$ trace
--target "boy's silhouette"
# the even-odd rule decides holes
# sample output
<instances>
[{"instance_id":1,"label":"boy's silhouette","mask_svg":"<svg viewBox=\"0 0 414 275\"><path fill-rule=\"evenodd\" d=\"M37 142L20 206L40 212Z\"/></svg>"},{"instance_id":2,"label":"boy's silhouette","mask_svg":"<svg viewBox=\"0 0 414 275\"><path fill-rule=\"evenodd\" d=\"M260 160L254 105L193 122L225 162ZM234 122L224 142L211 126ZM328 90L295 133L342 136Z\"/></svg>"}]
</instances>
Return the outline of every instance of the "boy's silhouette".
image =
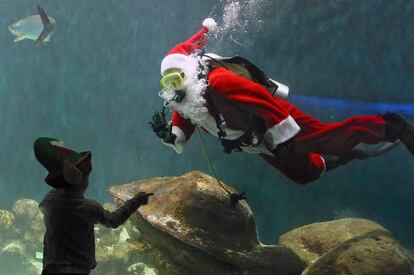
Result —
<instances>
[{"instance_id":1,"label":"boy's silhouette","mask_svg":"<svg viewBox=\"0 0 414 275\"><path fill-rule=\"evenodd\" d=\"M63 147L63 143L53 138L42 137L37 139L34 144L34 150L37 160L50 172L44 181L53 188L44 198L39 206L44 215L46 230L44 241L43 270L42 275L57 274L87 274L96 266L95 253L95 247L94 224L100 223L108 227L116 228L127 220L129 216L137 210L140 205L147 204L150 194L143 192L139 193L119 207L115 212L106 211L97 201L85 199L83 195L88 186L88 178L92 169L91 160L91 152L78 153L70 149Z\"/></svg>"}]
</instances>

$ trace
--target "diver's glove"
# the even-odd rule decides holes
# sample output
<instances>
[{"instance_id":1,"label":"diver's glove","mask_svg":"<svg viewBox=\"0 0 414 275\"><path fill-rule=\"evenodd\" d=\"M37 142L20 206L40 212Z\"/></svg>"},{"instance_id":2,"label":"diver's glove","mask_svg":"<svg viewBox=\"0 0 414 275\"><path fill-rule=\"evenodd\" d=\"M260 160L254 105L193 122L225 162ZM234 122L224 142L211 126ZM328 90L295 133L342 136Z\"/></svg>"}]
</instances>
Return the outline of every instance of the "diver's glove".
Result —
<instances>
[{"instance_id":1,"label":"diver's glove","mask_svg":"<svg viewBox=\"0 0 414 275\"><path fill-rule=\"evenodd\" d=\"M165 118L165 114L163 112L161 113L157 111L157 112L153 115L152 120L149 124L150 125L157 136L167 143L174 143L174 141L176 137L172 132L172 127L171 123L167 123Z\"/></svg>"}]
</instances>

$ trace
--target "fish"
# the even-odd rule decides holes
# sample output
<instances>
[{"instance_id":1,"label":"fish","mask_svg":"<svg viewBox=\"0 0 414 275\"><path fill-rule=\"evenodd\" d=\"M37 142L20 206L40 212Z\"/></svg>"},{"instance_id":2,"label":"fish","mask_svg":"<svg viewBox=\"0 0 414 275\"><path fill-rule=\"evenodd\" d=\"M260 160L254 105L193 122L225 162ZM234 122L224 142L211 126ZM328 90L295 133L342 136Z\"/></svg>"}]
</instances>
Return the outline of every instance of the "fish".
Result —
<instances>
[{"instance_id":1,"label":"fish","mask_svg":"<svg viewBox=\"0 0 414 275\"><path fill-rule=\"evenodd\" d=\"M25 39L34 40L36 46L42 43L50 41L51 36L53 35L56 29L56 20L53 18L48 16L43 8L39 5L37 5L38 15L33 15L22 19L12 24L8 28L11 33L16 36L13 42L18 42Z\"/></svg>"}]
</instances>

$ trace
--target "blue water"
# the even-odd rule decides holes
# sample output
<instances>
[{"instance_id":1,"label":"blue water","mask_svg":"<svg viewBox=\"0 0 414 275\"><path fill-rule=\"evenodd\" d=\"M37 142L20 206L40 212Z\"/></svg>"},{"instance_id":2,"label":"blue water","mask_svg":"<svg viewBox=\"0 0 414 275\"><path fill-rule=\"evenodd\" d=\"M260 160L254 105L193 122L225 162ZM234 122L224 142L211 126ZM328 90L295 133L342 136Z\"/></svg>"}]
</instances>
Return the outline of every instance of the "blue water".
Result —
<instances>
[{"instance_id":1,"label":"blue water","mask_svg":"<svg viewBox=\"0 0 414 275\"><path fill-rule=\"evenodd\" d=\"M184 155L177 155L158 141L146 123L162 103L157 94L159 89L159 64L170 48L198 30L204 17L212 16L222 25L233 14L227 8L236 1L188 0L158 1L130 0L65 0L53 1L1 0L0 8L0 208L9 208L16 199L25 198L40 200L49 188L42 180L47 174L33 156L32 143L39 136L50 136L63 139L67 145L78 150L91 150L93 154L93 170L88 196L103 202L112 201L106 192L108 186L148 177L178 175L195 169L208 172L207 164L196 137L188 143ZM309 113L326 122L344 119L350 115L383 112L390 106L394 110L400 110L413 119L414 61L414 2L399 0L271 1L264 1L241 1L235 24L231 25L220 35L209 42L208 49L223 55L239 54L252 60L274 78L290 86L292 101ZM247 193L249 203L255 214L261 239L267 243L274 243L280 234L304 224L348 216L372 219L389 229L405 246L414 248L414 158L401 146L379 158L356 162L327 174L317 181L305 187L294 184L253 155L239 154L225 155L214 138L206 137L215 168L224 181ZM33 41L14 42L6 26L20 19L36 13L35 3L41 4L58 23L57 31L47 46L34 47Z\"/></svg>"}]
</instances>

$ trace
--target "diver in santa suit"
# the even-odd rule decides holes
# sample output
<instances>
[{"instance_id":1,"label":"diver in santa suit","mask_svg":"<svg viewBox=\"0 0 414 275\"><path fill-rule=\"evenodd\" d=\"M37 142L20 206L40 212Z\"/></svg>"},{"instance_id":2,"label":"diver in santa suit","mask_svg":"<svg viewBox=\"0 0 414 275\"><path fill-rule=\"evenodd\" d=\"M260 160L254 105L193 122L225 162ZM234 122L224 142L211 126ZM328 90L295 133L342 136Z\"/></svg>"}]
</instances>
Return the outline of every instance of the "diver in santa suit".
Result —
<instances>
[{"instance_id":1,"label":"diver in santa suit","mask_svg":"<svg viewBox=\"0 0 414 275\"><path fill-rule=\"evenodd\" d=\"M287 95L288 87L267 77L262 71L249 61L241 57L223 58L214 54L203 54L202 50L207 40L209 32L213 32L218 26L212 18L204 19L203 28L190 38L174 47L161 62L161 90L160 95L164 100L164 105L172 109L173 113L171 121L167 123L163 114L156 113L151 124L155 132L165 144L174 148L180 154L197 126L220 138L226 153L234 150L257 154L293 181L303 184L316 180L325 172L334 169L355 159L363 159L382 154L401 141L414 156L414 128L400 115L393 113L382 115L371 115L353 116L338 122L324 123L304 112L283 98ZM362 144L386 144L375 151L365 151L357 147Z\"/></svg>"}]
</instances>

